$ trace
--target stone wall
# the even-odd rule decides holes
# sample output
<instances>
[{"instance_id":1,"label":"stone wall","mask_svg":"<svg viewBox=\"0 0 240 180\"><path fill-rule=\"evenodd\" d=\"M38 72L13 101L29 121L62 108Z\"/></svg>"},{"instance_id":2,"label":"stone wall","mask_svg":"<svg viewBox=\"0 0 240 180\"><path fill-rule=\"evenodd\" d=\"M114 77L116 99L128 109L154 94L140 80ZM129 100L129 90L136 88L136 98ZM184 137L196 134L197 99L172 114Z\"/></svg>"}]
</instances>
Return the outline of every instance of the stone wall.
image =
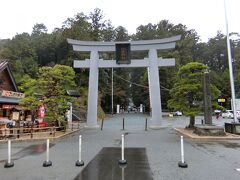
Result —
<instances>
[{"instance_id":1,"label":"stone wall","mask_svg":"<svg viewBox=\"0 0 240 180\"><path fill-rule=\"evenodd\" d=\"M226 134L224 128L224 127L217 126L211 125L213 126L207 125L195 125L194 130L194 132L192 132L200 136L225 136Z\"/></svg>"}]
</instances>

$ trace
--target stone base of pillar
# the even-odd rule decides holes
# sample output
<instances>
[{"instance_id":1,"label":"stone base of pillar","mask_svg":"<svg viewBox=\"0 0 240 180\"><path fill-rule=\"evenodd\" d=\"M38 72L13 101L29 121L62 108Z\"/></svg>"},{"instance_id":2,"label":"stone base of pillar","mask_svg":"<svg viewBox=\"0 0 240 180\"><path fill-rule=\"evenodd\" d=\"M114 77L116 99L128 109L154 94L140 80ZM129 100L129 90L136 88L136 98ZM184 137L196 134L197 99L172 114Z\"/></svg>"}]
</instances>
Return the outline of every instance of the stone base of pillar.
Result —
<instances>
[{"instance_id":1,"label":"stone base of pillar","mask_svg":"<svg viewBox=\"0 0 240 180\"><path fill-rule=\"evenodd\" d=\"M84 129L99 129L101 127L98 125L86 125L85 124Z\"/></svg>"},{"instance_id":2,"label":"stone base of pillar","mask_svg":"<svg viewBox=\"0 0 240 180\"><path fill-rule=\"evenodd\" d=\"M157 130L167 128L165 126L157 125L150 125L148 128L153 130Z\"/></svg>"},{"instance_id":3,"label":"stone base of pillar","mask_svg":"<svg viewBox=\"0 0 240 180\"><path fill-rule=\"evenodd\" d=\"M157 130L165 128L166 127L162 126L162 125L161 121L162 123L162 118L159 118L163 116L160 114L160 115L153 117L151 117L149 124L149 129Z\"/></svg>"}]
</instances>

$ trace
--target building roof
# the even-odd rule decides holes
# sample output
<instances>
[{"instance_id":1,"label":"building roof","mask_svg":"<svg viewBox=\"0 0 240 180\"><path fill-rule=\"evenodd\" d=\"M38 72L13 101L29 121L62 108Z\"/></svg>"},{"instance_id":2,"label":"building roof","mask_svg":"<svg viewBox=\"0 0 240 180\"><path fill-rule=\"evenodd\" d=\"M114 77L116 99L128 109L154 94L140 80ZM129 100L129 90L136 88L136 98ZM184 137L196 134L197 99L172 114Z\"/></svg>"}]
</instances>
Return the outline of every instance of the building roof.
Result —
<instances>
[{"instance_id":1,"label":"building roof","mask_svg":"<svg viewBox=\"0 0 240 180\"><path fill-rule=\"evenodd\" d=\"M13 104L18 104L20 99L19 98L5 97L0 97L0 103L4 103Z\"/></svg>"},{"instance_id":2,"label":"building roof","mask_svg":"<svg viewBox=\"0 0 240 180\"><path fill-rule=\"evenodd\" d=\"M79 91L75 90L67 90L66 93L67 91L67 95L75 97L80 97L80 95Z\"/></svg>"},{"instance_id":3,"label":"building roof","mask_svg":"<svg viewBox=\"0 0 240 180\"><path fill-rule=\"evenodd\" d=\"M6 69L12 82L16 92L18 92L18 89L14 78L8 62L8 60L4 59L0 59L0 73Z\"/></svg>"},{"instance_id":4,"label":"building roof","mask_svg":"<svg viewBox=\"0 0 240 180\"><path fill-rule=\"evenodd\" d=\"M0 59L0 73L3 69L4 70L8 63L8 61L3 59Z\"/></svg>"}]
</instances>

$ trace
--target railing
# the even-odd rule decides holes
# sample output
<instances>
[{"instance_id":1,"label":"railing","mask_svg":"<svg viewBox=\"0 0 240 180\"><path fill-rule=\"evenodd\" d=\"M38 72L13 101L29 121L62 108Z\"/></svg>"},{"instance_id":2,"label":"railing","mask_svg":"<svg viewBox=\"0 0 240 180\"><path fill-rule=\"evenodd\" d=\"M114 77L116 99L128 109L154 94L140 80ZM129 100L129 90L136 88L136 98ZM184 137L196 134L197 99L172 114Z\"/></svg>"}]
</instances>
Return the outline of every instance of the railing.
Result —
<instances>
[{"instance_id":1,"label":"railing","mask_svg":"<svg viewBox=\"0 0 240 180\"><path fill-rule=\"evenodd\" d=\"M9 138L14 138L18 139L24 137L32 139L37 136L39 137L48 136L49 138L49 135L53 137L55 137L57 132L66 132L67 130L66 126L60 126L54 127L56 126L44 127L39 127L31 126L33 127L28 127L10 128L0 128L0 139L5 139L5 140ZM68 129L68 130L72 131L78 129L80 129L80 124L79 122L77 123L72 123L67 125Z\"/></svg>"},{"instance_id":2,"label":"railing","mask_svg":"<svg viewBox=\"0 0 240 180\"><path fill-rule=\"evenodd\" d=\"M79 121L75 123L68 123L68 125L67 125L70 130L71 128L72 132L74 129L80 129L80 123L82 122Z\"/></svg>"}]
</instances>

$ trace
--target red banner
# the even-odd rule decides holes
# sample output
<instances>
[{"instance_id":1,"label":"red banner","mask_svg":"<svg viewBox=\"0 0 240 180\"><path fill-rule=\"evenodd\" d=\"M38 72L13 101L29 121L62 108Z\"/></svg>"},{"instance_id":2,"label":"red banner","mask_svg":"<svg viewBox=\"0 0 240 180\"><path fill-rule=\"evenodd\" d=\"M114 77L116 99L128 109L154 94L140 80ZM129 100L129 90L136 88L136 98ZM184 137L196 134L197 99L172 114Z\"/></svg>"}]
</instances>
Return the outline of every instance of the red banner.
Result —
<instances>
[{"instance_id":1,"label":"red banner","mask_svg":"<svg viewBox=\"0 0 240 180\"><path fill-rule=\"evenodd\" d=\"M44 106L41 106L39 109L39 118L43 119L45 115L45 110Z\"/></svg>"}]
</instances>

